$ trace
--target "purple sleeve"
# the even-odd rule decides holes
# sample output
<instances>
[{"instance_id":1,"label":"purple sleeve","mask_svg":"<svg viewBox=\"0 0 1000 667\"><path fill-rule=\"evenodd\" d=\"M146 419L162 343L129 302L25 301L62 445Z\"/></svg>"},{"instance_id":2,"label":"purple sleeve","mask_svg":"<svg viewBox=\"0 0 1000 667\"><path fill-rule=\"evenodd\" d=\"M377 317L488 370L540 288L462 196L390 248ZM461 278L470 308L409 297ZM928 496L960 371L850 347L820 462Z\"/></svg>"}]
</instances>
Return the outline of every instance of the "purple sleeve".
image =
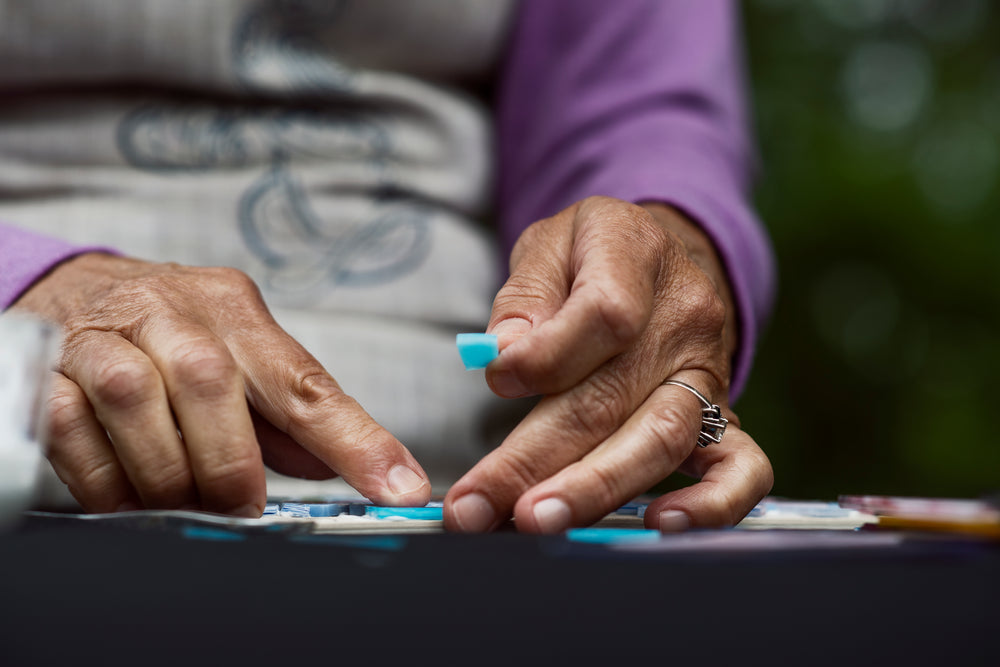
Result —
<instances>
[{"instance_id":1,"label":"purple sleeve","mask_svg":"<svg viewBox=\"0 0 1000 667\"><path fill-rule=\"evenodd\" d=\"M731 394L737 397L748 377L758 331L770 312L776 278L770 242L747 199L754 153L748 130L737 7L727 0L530 0L522 2L504 66L498 100L500 225L507 250L526 226L590 195L606 195L633 202L660 201L676 207L701 225L713 240L727 269L737 306L741 339L734 361Z\"/></svg>"},{"instance_id":2,"label":"purple sleeve","mask_svg":"<svg viewBox=\"0 0 1000 667\"><path fill-rule=\"evenodd\" d=\"M81 253L94 251L114 252L107 248L74 245L70 243L0 223L0 310L6 309L29 287L57 264Z\"/></svg>"}]
</instances>

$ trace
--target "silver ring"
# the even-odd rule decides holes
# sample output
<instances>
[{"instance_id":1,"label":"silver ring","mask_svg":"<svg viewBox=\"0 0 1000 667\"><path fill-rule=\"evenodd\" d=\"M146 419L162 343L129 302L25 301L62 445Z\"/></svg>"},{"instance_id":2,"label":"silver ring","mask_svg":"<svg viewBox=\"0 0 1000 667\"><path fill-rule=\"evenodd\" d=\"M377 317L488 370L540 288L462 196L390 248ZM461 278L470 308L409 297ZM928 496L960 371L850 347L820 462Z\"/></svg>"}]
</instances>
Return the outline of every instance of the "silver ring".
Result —
<instances>
[{"instance_id":1,"label":"silver ring","mask_svg":"<svg viewBox=\"0 0 1000 667\"><path fill-rule=\"evenodd\" d=\"M728 420L722 416L720 407L712 403L697 390L688 384L674 380L664 380L661 385L672 384L683 388L694 394L703 405L700 431L697 442L699 447L705 447L712 443L719 443L724 435Z\"/></svg>"}]
</instances>

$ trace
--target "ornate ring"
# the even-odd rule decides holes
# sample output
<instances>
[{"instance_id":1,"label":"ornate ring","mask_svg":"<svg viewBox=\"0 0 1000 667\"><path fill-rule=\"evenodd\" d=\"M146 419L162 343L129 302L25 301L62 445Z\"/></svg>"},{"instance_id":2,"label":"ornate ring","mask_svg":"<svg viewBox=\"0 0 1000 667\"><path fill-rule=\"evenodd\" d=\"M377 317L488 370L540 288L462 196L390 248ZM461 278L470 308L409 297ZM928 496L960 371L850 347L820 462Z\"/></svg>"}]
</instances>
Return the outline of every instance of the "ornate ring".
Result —
<instances>
[{"instance_id":1,"label":"ornate ring","mask_svg":"<svg viewBox=\"0 0 1000 667\"><path fill-rule=\"evenodd\" d=\"M724 435L728 420L722 416L720 407L712 403L693 387L685 383L674 380L665 380L661 385L672 384L683 388L694 394L702 404L701 428L697 441L698 447L705 447L712 443L719 443Z\"/></svg>"}]
</instances>

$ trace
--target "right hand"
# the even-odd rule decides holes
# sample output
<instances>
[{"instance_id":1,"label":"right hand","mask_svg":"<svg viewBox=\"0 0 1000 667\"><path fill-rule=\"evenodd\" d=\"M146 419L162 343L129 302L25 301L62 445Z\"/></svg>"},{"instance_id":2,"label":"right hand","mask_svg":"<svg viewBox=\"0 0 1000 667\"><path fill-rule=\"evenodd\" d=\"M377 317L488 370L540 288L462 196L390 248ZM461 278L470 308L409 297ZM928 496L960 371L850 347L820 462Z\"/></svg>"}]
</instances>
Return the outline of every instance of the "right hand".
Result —
<instances>
[{"instance_id":1,"label":"right hand","mask_svg":"<svg viewBox=\"0 0 1000 667\"><path fill-rule=\"evenodd\" d=\"M338 475L373 502L389 505L424 505L432 489L424 471L404 446L378 424L349 396L311 355L278 326L269 313L256 286L245 274L233 269L158 264L92 252L64 262L24 293L12 308L36 314L63 326L64 340L49 405L50 425L47 455L60 478L86 511L99 512L145 508L190 508L243 516L260 516L266 500L264 463L281 473L319 480Z\"/></svg>"}]
</instances>

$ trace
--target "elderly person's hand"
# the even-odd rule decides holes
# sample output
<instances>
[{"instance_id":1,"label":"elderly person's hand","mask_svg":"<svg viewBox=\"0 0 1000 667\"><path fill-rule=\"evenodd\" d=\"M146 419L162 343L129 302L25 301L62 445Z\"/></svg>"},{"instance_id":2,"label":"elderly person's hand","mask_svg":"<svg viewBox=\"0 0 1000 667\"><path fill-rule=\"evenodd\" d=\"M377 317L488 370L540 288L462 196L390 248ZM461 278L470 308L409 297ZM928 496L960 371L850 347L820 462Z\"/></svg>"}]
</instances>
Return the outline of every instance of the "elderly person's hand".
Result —
<instances>
[{"instance_id":1,"label":"elderly person's hand","mask_svg":"<svg viewBox=\"0 0 1000 667\"><path fill-rule=\"evenodd\" d=\"M35 313L63 325L65 338L50 401L51 422L48 455L54 469L86 510L99 512L143 508L194 508L245 516L260 516L266 499L264 463L281 472L312 479L340 475L365 496L381 504L426 504L431 487L423 470L406 449L345 394L323 367L274 322L251 279L236 270L156 264L93 252L66 261L26 292L13 308Z\"/></svg>"},{"instance_id":2,"label":"elderly person's hand","mask_svg":"<svg viewBox=\"0 0 1000 667\"><path fill-rule=\"evenodd\" d=\"M725 273L710 241L699 228L671 208L660 204L639 206L608 198L590 198L528 228L512 251L510 278L497 295L488 331L500 336L501 355L487 367L486 378L494 392L503 397L544 396L504 442L451 488L445 502L445 524L449 529L469 532L491 530L513 515L518 530L545 534L592 523L679 470L701 481L656 499L645 512L646 526L670 532L690 527L731 525L741 519L772 487L772 472L768 458L740 426L728 406L730 362L737 340L735 313ZM703 405L693 392L665 380L684 382L721 408L729 423L721 442L697 447Z\"/></svg>"}]
</instances>

